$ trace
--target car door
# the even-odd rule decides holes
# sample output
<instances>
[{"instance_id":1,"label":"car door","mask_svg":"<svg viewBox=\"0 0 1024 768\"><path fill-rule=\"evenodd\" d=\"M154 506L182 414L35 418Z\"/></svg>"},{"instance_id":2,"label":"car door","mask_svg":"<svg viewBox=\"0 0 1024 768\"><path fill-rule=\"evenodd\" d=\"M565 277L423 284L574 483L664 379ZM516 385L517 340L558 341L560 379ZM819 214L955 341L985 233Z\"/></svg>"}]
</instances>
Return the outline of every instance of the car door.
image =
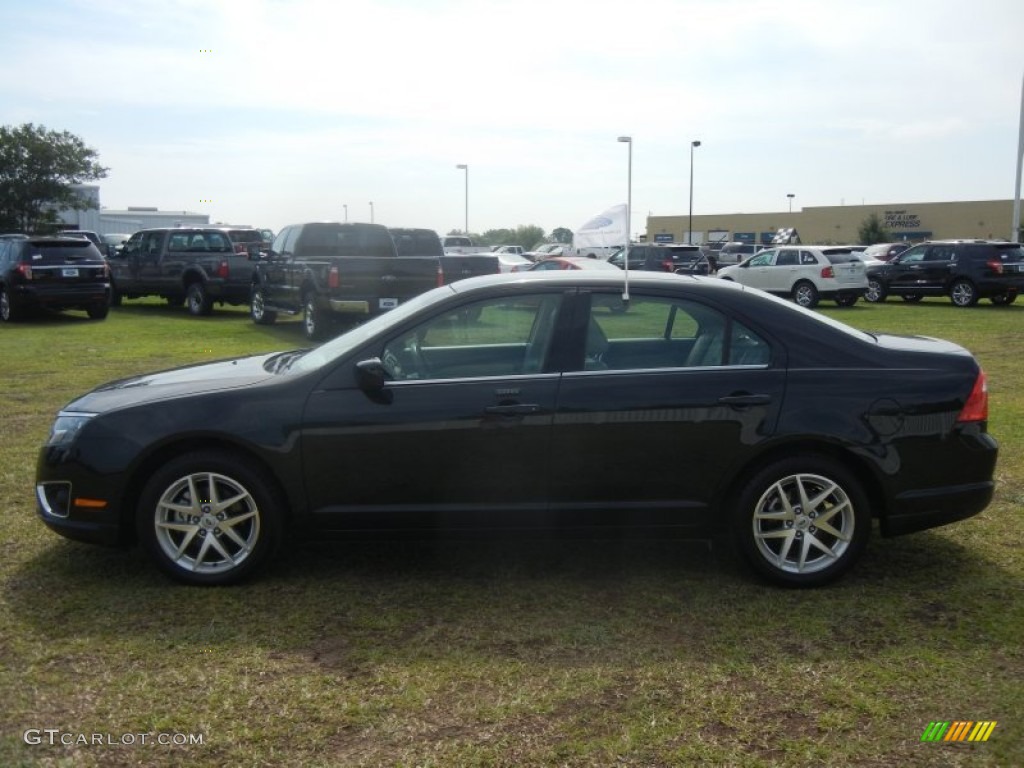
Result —
<instances>
[{"instance_id":1,"label":"car door","mask_svg":"<svg viewBox=\"0 0 1024 768\"><path fill-rule=\"evenodd\" d=\"M777 251L773 250L765 250L738 266L732 274L742 284L768 291L775 290L771 286L778 283L775 263Z\"/></svg>"},{"instance_id":2,"label":"car door","mask_svg":"<svg viewBox=\"0 0 1024 768\"><path fill-rule=\"evenodd\" d=\"M299 308L299 298L295 296L290 284L291 280L290 274L294 268L294 246L300 232L301 226L287 226L278 233L267 256L259 265L266 302L271 305L293 309Z\"/></svg>"},{"instance_id":3,"label":"car door","mask_svg":"<svg viewBox=\"0 0 1024 768\"><path fill-rule=\"evenodd\" d=\"M643 524L704 527L725 471L748 459L759 443L774 431L784 392L785 370L780 351L765 337L719 309L680 295L633 292L625 308L618 293L596 291L582 296L576 311L586 318L575 327L585 328L584 354L563 374L552 427L549 492L552 517L565 524L604 526Z\"/></svg>"},{"instance_id":4,"label":"car door","mask_svg":"<svg viewBox=\"0 0 1024 768\"><path fill-rule=\"evenodd\" d=\"M906 291L910 293L917 293L928 286L928 276L927 256L930 244L922 244L908 249L888 263L882 270L889 292L896 294Z\"/></svg>"},{"instance_id":5,"label":"car door","mask_svg":"<svg viewBox=\"0 0 1024 768\"><path fill-rule=\"evenodd\" d=\"M122 249L114 256L108 259L109 266L114 284L121 291L134 286L138 279L138 273L139 261L144 233L139 232L132 235L125 243Z\"/></svg>"},{"instance_id":6,"label":"car door","mask_svg":"<svg viewBox=\"0 0 1024 768\"><path fill-rule=\"evenodd\" d=\"M351 366L331 375L309 398L302 432L304 473L310 508L328 529L380 524L416 528L441 524L475 527L492 523L511 512L517 525L543 525L547 487L548 443L560 374L546 369L545 362L564 322L562 291L548 289L534 293L514 292L445 310L372 345L364 355L381 360L390 380L376 399L354 386Z\"/></svg>"},{"instance_id":7,"label":"car door","mask_svg":"<svg viewBox=\"0 0 1024 768\"><path fill-rule=\"evenodd\" d=\"M137 278L140 284L151 290L160 290L167 286L169 282L166 272L168 267L166 262L174 260L174 253L164 254L164 241L166 232L158 230L145 232L141 241L138 263Z\"/></svg>"}]
</instances>

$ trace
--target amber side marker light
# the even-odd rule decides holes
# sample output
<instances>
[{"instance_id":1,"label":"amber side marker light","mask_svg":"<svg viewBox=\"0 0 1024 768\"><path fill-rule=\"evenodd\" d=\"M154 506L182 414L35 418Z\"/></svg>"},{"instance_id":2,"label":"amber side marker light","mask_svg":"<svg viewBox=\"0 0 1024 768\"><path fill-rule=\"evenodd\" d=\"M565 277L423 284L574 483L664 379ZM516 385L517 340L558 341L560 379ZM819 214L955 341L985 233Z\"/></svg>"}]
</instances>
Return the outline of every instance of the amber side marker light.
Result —
<instances>
[{"instance_id":1,"label":"amber side marker light","mask_svg":"<svg viewBox=\"0 0 1024 768\"><path fill-rule=\"evenodd\" d=\"M988 403L987 380L983 371L979 371L979 373L971 393L957 419L958 422L969 422L986 421L988 417Z\"/></svg>"},{"instance_id":2,"label":"amber side marker light","mask_svg":"<svg viewBox=\"0 0 1024 768\"><path fill-rule=\"evenodd\" d=\"M84 498L80 497L74 499L74 504L76 507L96 509L105 508L107 505L107 500Z\"/></svg>"}]
</instances>

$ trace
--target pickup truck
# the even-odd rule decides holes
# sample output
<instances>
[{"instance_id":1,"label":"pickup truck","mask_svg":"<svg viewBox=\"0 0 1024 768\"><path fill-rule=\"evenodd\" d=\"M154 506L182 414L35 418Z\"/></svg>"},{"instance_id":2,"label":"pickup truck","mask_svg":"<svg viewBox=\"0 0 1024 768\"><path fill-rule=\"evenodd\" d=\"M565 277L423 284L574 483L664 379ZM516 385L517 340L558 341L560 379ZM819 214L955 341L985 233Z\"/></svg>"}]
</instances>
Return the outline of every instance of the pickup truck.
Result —
<instances>
[{"instance_id":1,"label":"pickup truck","mask_svg":"<svg viewBox=\"0 0 1024 768\"><path fill-rule=\"evenodd\" d=\"M410 228L391 228L389 231L394 241L399 256L409 256L432 257L439 260L443 275L442 282L446 284L462 279L480 275L495 274L501 271L499 258L492 252L473 254L455 254L444 250L440 239L436 232L428 229Z\"/></svg>"},{"instance_id":2,"label":"pickup truck","mask_svg":"<svg viewBox=\"0 0 1024 768\"><path fill-rule=\"evenodd\" d=\"M123 299L152 295L161 296L174 306L185 303L189 313L195 316L209 315L214 304L245 305L248 301L254 262L246 254L238 254L229 236L222 229L201 228L156 228L140 230L127 239L120 251L107 257L111 273L111 304L118 307Z\"/></svg>"},{"instance_id":3,"label":"pickup truck","mask_svg":"<svg viewBox=\"0 0 1024 768\"><path fill-rule=\"evenodd\" d=\"M280 313L303 316L303 330L307 338L314 341L322 339L342 320L352 321L382 313L409 299L441 284L441 266L437 256L400 256L387 228L379 224L317 222L289 225L278 233L269 251L259 257L250 288L250 315L256 324L272 324Z\"/></svg>"},{"instance_id":4,"label":"pickup truck","mask_svg":"<svg viewBox=\"0 0 1024 768\"><path fill-rule=\"evenodd\" d=\"M442 246L445 253L453 255L465 255L485 253L489 253L491 249L487 246L478 246L474 245L471 239L465 236L448 235L441 238Z\"/></svg>"}]
</instances>

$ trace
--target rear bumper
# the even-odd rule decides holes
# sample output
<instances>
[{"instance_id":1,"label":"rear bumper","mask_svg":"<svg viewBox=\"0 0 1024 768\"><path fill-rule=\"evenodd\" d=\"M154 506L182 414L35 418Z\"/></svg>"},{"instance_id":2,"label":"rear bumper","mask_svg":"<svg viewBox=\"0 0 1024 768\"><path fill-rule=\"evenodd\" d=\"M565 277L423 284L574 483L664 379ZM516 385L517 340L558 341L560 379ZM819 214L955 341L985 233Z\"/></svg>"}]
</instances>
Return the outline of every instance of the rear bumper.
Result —
<instances>
[{"instance_id":1,"label":"rear bumper","mask_svg":"<svg viewBox=\"0 0 1024 768\"><path fill-rule=\"evenodd\" d=\"M20 307L36 306L54 309L82 307L108 303L110 295L109 282L72 285L14 285L9 295L11 302Z\"/></svg>"},{"instance_id":2,"label":"rear bumper","mask_svg":"<svg viewBox=\"0 0 1024 768\"><path fill-rule=\"evenodd\" d=\"M896 499L896 510L880 519L880 532L886 537L902 535L945 525L977 515L987 507L993 497L995 486L994 480L972 484L946 487L905 493Z\"/></svg>"}]
</instances>

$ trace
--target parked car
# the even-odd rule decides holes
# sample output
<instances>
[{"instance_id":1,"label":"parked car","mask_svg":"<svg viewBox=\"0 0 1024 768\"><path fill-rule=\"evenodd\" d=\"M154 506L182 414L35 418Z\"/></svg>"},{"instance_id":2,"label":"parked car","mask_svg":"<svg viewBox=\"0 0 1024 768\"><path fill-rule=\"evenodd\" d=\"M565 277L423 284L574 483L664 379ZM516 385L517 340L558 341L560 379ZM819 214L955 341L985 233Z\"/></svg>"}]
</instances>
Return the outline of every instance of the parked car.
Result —
<instances>
[{"instance_id":1,"label":"parked car","mask_svg":"<svg viewBox=\"0 0 1024 768\"><path fill-rule=\"evenodd\" d=\"M840 307L852 306L867 290L866 266L857 253L844 246L800 246L768 248L740 263L719 269L718 278L731 280L781 296L790 297L799 305L808 308L816 307L820 299L833 299Z\"/></svg>"},{"instance_id":2,"label":"parked car","mask_svg":"<svg viewBox=\"0 0 1024 768\"><path fill-rule=\"evenodd\" d=\"M623 527L707 538L730 537L753 568L776 583L809 587L836 579L861 557L875 518L884 537L969 519L991 502L998 445L987 432L988 404L984 373L968 350L938 339L863 333L768 295L720 280L639 272L631 278L629 302L623 302L623 276L611 271L562 270L467 279L430 291L316 348L254 356L141 375L108 384L72 400L58 413L36 465L37 512L46 526L69 538L105 545L138 541L164 573L189 584L237 582L259 570L282 544L374 531L420 532L510 527L547 533L563 527L618 536Z\"/></svg>"},{"instance_id":3,"label":"parked car","mask_svg":"<svg viewBox=\"0 0 1024 768\"><path fill-rule=\"evenodd\" d=\"M525 249L521 246L517 245L500 245L498 246L492 246L491 252L497 254L507 254L522 255Z\"/></svg>"},{"instance_id":4,"label":"parked car","mask_svg":"<svg viewBox=\"0 0 1024 768\"><path fill-rule=\"evenodd\" d=\"M488 253L490 250L489 246L475 245L469 237L463 236L449 235L441 238L444 251L449 254L458 255L465 255L481 253Z\"/></svg>"},{"instance_id":5,"label":"parked car","mask_svg":"<svg viewBox=\"0 0 1024 768\"><path fill-rule=\"evenodd\" d=\"M498 273L500 269L498 257L493 252L469 254L446 253L436 231L422 228L390 228L389 230L399 256L416 256L438 259L442 273L442 283L448 283L474 276Z\"/></svg>"},{"instance_id":6,"label":"parked car","mask_svg":"<svg viewBox=\"0 0 1024 768\"><path fill-rule=\"evenodd\" d=\"M106 254L106 249L105 244L101 238L96 232L88 230L64 230L56 234L57 236L64 237L71 237L87 239L95 245L101 254Z\"/></svg>"},{"instance_id":7,"label":"parked car","mask_svg":"<svg viewBox=\"0 0 1024 768\"><path fill-rule=\"evenodd\" d=\"M499 267L499 271L504 273L520 271L527 269L534 263L522 255L518 255L511 253L494 253L493 256L497 259Z\"/></svg>"},{"instance_id":8,"label":"parked car","mask_svg":"<svg viewBox=\"0 0 1024 768\"><path fill-rule=\"evenodd\" d=\"M884 262L890 261L893 258L909 248L912 244L905 242L899 242L895 243L879 243L870 245L865 248L863 252L862 258L866 263L869 259Z\"/></svg>"},{"instance_id":9,"label":"parked car","mask_svg":"<svg viewBox=\"0 0 1024 768\"><path fill-rule=\"evenodd\" d=\"M256 324L272 324L279 313L302 314L304 333L309 340L320 340L332 333L338 321L346 318L350 323L391 310L403 302L440 284L442 277L438 257L399 256L388 228L378 224L325 222L311 222L287 226L279 232L270 251L259 261L251 283L250 315Z\"/></svg>"},{"instance_id":10,"label":"parked car","mask_svg":"<svg viewBox=\"0 0 1024 768\"><path fill-rule=\"evenodd\" d=\"M629 246L629 270L638 270L674 272L681 269L688 270L695 264L703 263L707 265L707 259L699 245L677 244L638 244ZM624 248L609 256L608 262L620 268L624 267Z\"/></svg>"},{"instance_id":11,"label":"parked car","mask_svg":"<svg viewBox=\"0 0 1024 768\"><path fill-rule=\"evenodd\" d=\"M123 248L123 244L130 238L130 234L116 233L108 233L101 235L104 248L101 248L101 252L108 257L114 257Z\"/></svg>"},{"instance_id":12,"label":"parked car","mask_svg":"<svg viewBox=\"0 0 1024 768\"><path fill-rule=\"evenodd\" d=\"M152 295L163 297L173 305L185 304L189 313L195 316L209 315L215 303L237 305L248 303L253 263L247 255L238 253L225 230L212 227L144 228L133 234L116 255L108 259L112 274L112 305L119 306L123 300Z\"/></svg>"},{"instance_id":13,"label":"parked car","mask_svg":"<svg viewBox=\"0 0 1024 768\"><path fill-rule=\"evenodd\" d=\"M540 271L565 270L602 270L621 271L619 267L614 266L606 261L594 258L575 256L557 256L544 259L526 267L523 271L535 272Z\"/></svg>"},{"instance_id":14,"label":"parked car","mask_svg":"<svg viewBox=\"0 0 1024 768\"><path fill-rule=\"evenodd\" d=\"M886 263L870 267L867 271L869 286L865 298L873 302L884 301L889 294L899 295L907 302L916 302L927 296L949 296L953 304L960 307L970 307L986 296L995 304L1012 304L1024 287L1024 250L1019 243L987 240L944 240L928 242L911 247Z\"/></svg>"},{"instance_id":15,"label":"parked car","mask_svg":"<svg viewBox=\"0 0 1024 768\"><path fill-rule=\"evenodd\" d=\"M250 227L221 227L220 229L228 235L234 247L236 253L246 255L254 259L258 258L261 252L265 251L264 236L261 230Z\"/></svg>"},{"instance_id":16,"label":"parked car","mask_svg":"<svg viewBox=\"0 0 1024 768\"><path fill-rule=\"evenodd\" d=\"M532 262L536 262L551 256L566 256L573 255L571 246L563 243L546 243L522 254L526 258Z\"/></svg>"},{"instance_id":17,"label":"parked car","mask_svg":"<svg viewBox=\"0 0 1024 768\"><path fill-rule=\"evenodd\" d=\"M735 241L725 243L718 249L715 257L718 267L737 264L753 255L765 247L754 243L748 243Z\"/></svg>"},{"instance_id":18,"label":"parked car","mask_svg":"<svg viewBox=\"0 0 1024 768\"><path fill-rule=\"evenodd\" d=\"M101 320L108 315L110 296L109 270L103 255L89 239L53 236L31 237L17 234L0 236L0 321L10 322L22 319L32 310L40 308L55 310L84 310L90 319Z\"/></svg>"}]
</instances>

